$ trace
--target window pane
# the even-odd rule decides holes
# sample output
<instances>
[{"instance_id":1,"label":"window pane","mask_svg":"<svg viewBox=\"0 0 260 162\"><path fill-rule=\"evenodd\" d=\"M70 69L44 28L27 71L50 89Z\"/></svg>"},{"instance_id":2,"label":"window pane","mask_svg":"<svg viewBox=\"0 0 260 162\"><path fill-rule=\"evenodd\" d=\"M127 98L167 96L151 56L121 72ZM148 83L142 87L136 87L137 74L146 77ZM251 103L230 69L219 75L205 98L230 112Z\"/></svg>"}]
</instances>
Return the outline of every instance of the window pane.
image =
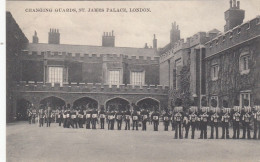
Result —
<instances>
[{"instance_id":1,"label":"window pane","mask_svg":"<svg viewBox=\"0 0 260 162\"><path fill-rule=\"evenodd\" d=\"M50 84L51 83L62 83L63 79L62 81L63 75L63 67L50 67L48 68L49 70L49 76L48 76Z\"/></svg>"}]
</instances>

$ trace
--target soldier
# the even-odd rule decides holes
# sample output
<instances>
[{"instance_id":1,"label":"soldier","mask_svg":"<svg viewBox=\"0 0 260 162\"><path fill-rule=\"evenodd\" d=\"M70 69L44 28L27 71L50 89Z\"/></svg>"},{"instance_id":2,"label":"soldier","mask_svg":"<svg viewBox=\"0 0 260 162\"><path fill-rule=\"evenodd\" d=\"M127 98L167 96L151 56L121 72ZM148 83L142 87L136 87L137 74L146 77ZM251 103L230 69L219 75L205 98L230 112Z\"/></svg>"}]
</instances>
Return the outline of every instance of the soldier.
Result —
<instances>
[{"instance_id":1,"label":"soldier","mask_svg":"<svg viewBox=\"0 0 260 162\"><path fill-rule=\"evenodd\" d=\"M88 106L87 105L88 110L86 112L86 129L90 129L91 118L92 114L90 113L92 113L91 108L90 110Z\"/></svg>"},{"instance_id":2,"label":"soldier","mask_svg":"<svg viewBox=\"0 0 260 162\"><path fill-rule=\"evenodd\" d=\"M70 109L70 107L69 107L66 114L67 123L66 124L67 128L71 128L69 127L72 126L74 127L73 122L71 116L72 118L72 111Z\"/></svg>"},{"instance_id":3,"label":"soldier","mask_svg":"<svg viewBox=\"0 0 260 162\"><path fill-rule=\"evenodd\" d=\"M67 124L66 126L67 122L67 110L65 106L63 113L63 127L66 128L67 128Z\"/></svg>"},{"instance_id":4,"label":"soldier","mask_svg":"<svg viewBox=\"0 0 260 162\"><path fill-rule=\"evenodd\" d=\"M220 110L221 109L217 108L217 101L214 99L212 99L211 102L211 113L210 117L211 121L211 134L210 139L214 139L214 127L216 130L216 139L218 139L218 127L220 118L219 114Z\"/></svg>"},{"instance_id":5,"label":"soldier","mask_svg":"<svg viewBox=\"0 0 260 162\"><path fill-rule=\"evenodd\" d=\"M33 109L29 108L27 110L28 121L30 125L31 124L32 118L32 110Z\"/></svg>"},{"instance_id":6,"label":"soldier","mask_svg":"<svg viewBox=\"0 0 260 162\"><path fill-rule=\"evenodd\" d=\"M79 111L78 112L78 120L79 128L83 128L83 124L84 120L83 122L84 114L83 107L81 106Z\"/></svg>"},{"instance_id":7,"label":"soldier","mask_svg":"<svg viewBox=\"0 0 260 162\"><path fill-rule=\"evenodd\" d=\"M190 109L190 113L191 112L189 116L189 118L191 126L192 132L191 139L195 139L194 138L196 126L197 123L196 123L198 119L198 117L196 113L198 112L198 107L194 106L193 105Z\"/></svg>"},{"instance_id":8,"label":"soldier","mask_svg":"<svg viewBox=\"0 0 260 162\"><path fill-rule=\"evenodd\" d=\"M149 117L149 111L148 113L147 109L143 109L141 112L142 124L142 130L145 131L146 131L146 124Z\"/></svg>"},{"instance_id":9,"label":"soldier","mask_svg":"<svg viewBox=\"0 0 260 162\"><path fill-rule=\"evenodd\" d=\"M176 107L174 108L174 112L175 128L175 139L178 139L178 134L179 134L179 138L181 139L183 138L182 135L182 124L183 116L182 111L183 113L183 107L181 106L182 104L182 100L178 98L177 98L175 102ZM178 132L179 130L179 133Z\"/></svg>"},{"instance_id":10,"label":"soldier","mask_svg":"<svg viewBox=\"0 0 260 162\"><path fill-rule=\"evenodd\" d=\"M46 114L47 127L50 127L51 122L52 118L52 109L49 102L48 104L47 102L47 108L46 112L45 116Z\"/></svg>"},{"instance_id":11,"label":"soldier","mask_svg":"<svg viewBox=\"0 0 260 162\"><path fill-rule=\"evenodd\" d=\"M255 106L254 109L255 113L254 114L254 139L256 139L257 137L257 132L258 130L258 140L260 140L260 106L258 105L259 106Z\"/></svg>"},{"instance_id":12,"label":"soldier","mask_svg":"<svg viewBox=\"0 0 260 162\"><path fill-rule=\"evenodd\" d=\"M185 139L189 138L188 137L189 130L190 126L189 114L189 110L187 108L185 115L184 113L183 122L183 126L185 129Z\"/></svg>"},{"instance_id":13,"label":"soldier","mask_svg":"<svg viewBox=\"0 0 260 162\"><path fill-rule=\"evenodd\" d=\"M120 130L121 130L122 121L123 117L123 114L121 110L122 107L120 106L119 108L119 112L116 112L116 116L115 116L117 123L117 129Z\"/></svg>"},{"instance_id":14,"label":"soldier","mask_svg":"<svg viewBox=\"0 0 260 162\"><path fill-rule=\"evenodd\" d=\"M131 114L130 109L130 105L127 105L127 110L124 114L125 124L125 130L130 130L130 122Z\"/></svg>"},{"instance_id":15,"label":"soldier","mask_svg":"<svg viewBox=\"0 0 260 162\"><path fill-rule=\"evenodd\" d=\"M239 139L240 135L240 129L241 113L241 107L239 106L234 106L232 111L233 123L233 137L231 138L235 139ZM236 102L235 105L237 105Z\"/></svg>"},{"instance_id":16,"label":"soldier","mask_svg":"<svg viewBox=\"0 0 260 162\"><path fill-rule=\"evenodd\" d=\"M92 112L92 129L96 129L96 125L98 120L98 112L96 108L94 108Z\"/></svg>"},{"instance_id":17,"label":"soldier","mask_svg":"<svg viewBox=\"0 0 260 162\"><path fill-rule=\"evenodd\" d=\"M63 115L62 117L62 111L60 107L58 110L57 119L57 120L59 124L60 127L61 125L62 119Z\"/></svg>"},{"instance_id":18,"label":"soldier","mask_svg":"<svg viewBox=\"0 0 260 162\"><path fill-rule=\"evenodd\" d=\"M45 115L44 114L44 108L45 107L41 106L39 112L39 116L38 114L39 118L38 116L39 120L39 127L43 127L44 119Z\"/></svg>"},{"instance_id":19,"label":"soldier","mask_svg":"<svg viewBox=\"0 0 260 162\"><path fill-rule=\"evenodd\" d=\"M209 107L202 107L200 115L200 119L201 123L200 122L201 129L200 138L198 139L207 139L207 129L209 117L208 113L209 111Z\"/></svg>"},{"instance_id":20,"label":"soldier","mask_svg":"<svg viewBox=\"0 0 260 162\"><path fill-rule=\"evenodd\" d=\"M32 110L32 123L35 124L36 114L37 116L37 111L35 107L33 107Z\"/></svg>"},{"instance_id":21,"label":"soldier","mask_svg":"<svg viewBox=\"0 0 260 162\"><path fill-rule=\"evenodd\" d=\"M231 109L229 108L225 108L225 106L222 111L223 113L221 121L222 121L222 139L225 139L225 133L226 135L226 139L229 139L229 127L230 115L229 115L231 111ZM224 106L224 102L223 105Z\"/></svg>"},{"instance_id":22,"label":"soldier","mask_svg":"<svg viewBox=\"0 0 260 162\"><path fill-rule=\"evenodd\" d=\"M151 117L153 121L154 127L154 131L158 131L159 119L160 115L158 111L158 107L155 107L155 111L152 113Z\"/></svg>"},{"instance_id":23,"label":"soldier","mask_svg":"<svg viewBox=\"0 0 260 162\"><path fill-rule=\"evenodd\" d=\"M101 111L99 113L100 122L101 126L101 129L104 129L104 125L106 116L106 114L104 110L104 105L101 105Z\"/></svg>"},{"instance_id":24,"label":"soldier","mask_svg":"<svg viewBox=\"0 0 260 162\"><path fill-rule=\"evenodd\" d=\"M171 116L168 110L168 107L167 109L166 107L165 112L163 115L164 129L164 131L168 131L168 128L170 121Z\"/></svg>"},{"instance_id":25,"label":"soldier","mask_svg":"<svg viewBox=\"0 0 260 162\"><path fill-rule=\"evenodd\" d=\"M132 114L132 118L133 124L132 130L134 130L135 126L137 131L138 129L138 121L139 117L138 114L137 109L134 105L134 110Z\"/></svg>"},{"instance_id":26,"label":"soldier","mask_svg":"<svg viewBox=\"0 0 260 162\"><path fill-rule=\"evenodd\" d=\"M71 111L71 124L72 128L73 128L77 128L77 114L74 106L72 107L74 107ZM75 126L76 127L74 127L74 126Z\"/></svg>"},{"instance_id":27,"label":"soldier","mask_svg":"<svg viewBox=\"0 0 260 162\"><path fill-rule=\"evenodd\" d=\"M245 100L244 103L246 105L243 110L243 112L244 112L242 116L242 120L244 124L242 125L244 125L243 128L243 134L242 139L245 139L246 135L246 131L247 133L247 138L250 139L251 139L250 133L250 129L251 115L251 107L247 105L249 105L249 102L248 100ZM248 103L246 103L247 101Z\"/></svg>"},{"instance_id":28,"label":"soldier","mask_svg":"<svg viewBox=\"0 0 260 162\"><path fill-rule=\"evenodd\" d=\"M112 111L108 113L108 130L113 130L114 128L115 113L112 107L110 106L109 105L109 110Z\"/></svg>"}]
</instances>

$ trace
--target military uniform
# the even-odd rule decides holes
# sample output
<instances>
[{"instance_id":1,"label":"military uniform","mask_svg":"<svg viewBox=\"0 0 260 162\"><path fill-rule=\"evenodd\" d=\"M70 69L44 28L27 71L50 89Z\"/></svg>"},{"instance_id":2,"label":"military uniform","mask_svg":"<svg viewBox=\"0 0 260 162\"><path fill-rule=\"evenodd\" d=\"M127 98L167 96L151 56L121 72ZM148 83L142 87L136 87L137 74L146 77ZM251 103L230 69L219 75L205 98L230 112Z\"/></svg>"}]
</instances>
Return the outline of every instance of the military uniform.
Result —
<instances>
[{"instance_id":1,"label":"military uniform","mask_svg":"<svg viewBox=\"0 0 260 162\"><path fill-rule=\"evenodd\" d=\"M50 106L48 106L46 111L46 115L45 113L46 117L47 127L50 127L51 122L52 118L52 111Z\"/></svg>"},{"instance_id":2,"label":"military uniform","mask_svg":"<svg viewBox=\"0 0 260 162\"><path fill-rule=\"evenodd\" d=\"M40 109L39 112L39 127L43 127L44 119L45 116L44 109Z\"/></svg>"},{"instance_id":3,"label":"military uniform","mask_svg":"<svg viewBox=\"0 0 260 162\"><path fill-rule=\"evenodd\" d=\"M36 114L37 116L37 111L34 107L32 110L32 123L35 124Z\"/></svg>"},{"instance_id":4,"label":"military uniform","mask_svg":"<svg viewBox=\"0 0 260 162\"><path fill-rule=\"evenodd\" d=\"M207 139L207 132L208 120L209 116L207 112L208 112L208 107L203 107L202 114L200 116L200 129L201 127L200 139Z\"/></svg>"},{"instance_id":5,"label":"military uniform","mask_svg":"<svg viewBox=\"0 0 260 162\"><path fill-rule=\"evenodd\" d=\"M117 112L115 117L117 122L117 129L120 130L121 130L122 121L123 117L123 112L122 114L121 110L118 112Z\"/></svg>"},{"instance_id":6,"label":"military uniform","mask_svg":"<svg viewBox=\"0 0 260 162\"><path fill-rule=\"evenodd\" d=\"M59 126L61 126L62 118L62 111L61 110L57 110L57 121L59 124Z\"/></svg>"},{"instance_id":7,"label":"military uniform","mask_svg":"<svg viewBox=\"0 0 260 162\"><path fill-rule=\"evenodd\" d=\"M176 122L175 131L175 139L177 139L178 137L178 133L179 135L180 140L181 138L182 140L182 125L183 115L179 112L177 112L174 116L175 124Z\"/></svg>"},{"instance_id":8,"label":"military uniform","mask_svg":"<svg viewBox=\"0 0 260 162\"><path fill-rule=\"evenodd\" d=\"M218 129L220 117L216 111L214 114L212 114L210 118L211 118L211 134L210 139L214 139L214 127L216 131L216 139L218 139Z\"/></svg>"},{"instance_id":9,"label":"military uniform","mask_svg":"<svg viewBox=\"0 0 260 162\"><path fill-rule=\"evenodd\" d=\"M75 109L74 108L71 112L71 124L72 128L77 128L77 113Z\"/></svg>"},{"instance_id":10,"label":"military uniform","mask_svg":"<svg viewBox=\"0 0 260 162\"><path fill-rule=\"evenodd\" d=\"M147 121L149 117L149 114L147 110L145 108L141 113L142 126L142 130L145 131L146 131L146 127Z\"/></svg>"},{"instance_id":11,"label":"military uniform","mask_svg":"<svg viewBox=\"0 0 260 162\"><path fill-rule=\"evenodd\" d=\"M108 130L114 130L114 124L115 116L115 112L113 111L111 112L109 112L108 115Z\"/></svg>"},{"instance_id":12,"label":"military uniform","mask_svg":"<svg viewBox=\"0 0 260 162\"><path fill-rule=\"evenodd\" d=\"M187 140L188 136L188 135L190 127L190 122L188 113L184 115L183 120L183 126L185 129L185 137Z\"/></svg>"},{"instance_id":13,"label":"military uniform","mask_svg":"<svg viewBox=\"0 0 260 162\"><path fill-rule=\"evenodd\" d=\"M158 111L156 109L156 111L152 113L151 117L153 121L154 127L154 131L158 131L159 119L160 115Z\"/></svg>"},{"instance_id":14,"label":"military uniform","mask_svg":"<svg viewBox=\"0 0 260 162\"><path fill-rule=\"evenodd\" d=\"M251 114L249 111L246 111L244 115L243 113L242 120L244 124L243 130L243 134L242 139L245 139L246 135L246 131L247 133L247 138L250 139L251 139L250 132L250 128Z\"/></svg>"},{"instance_id":15,"label":"military uniform","mask_svg":"<svg viewBox=\"0 0 260 162\"><path fill-rule=\"evenodd\" d=\"M170 121L171 116L168 112L167 110L166 112L163 116L164 127L164 131L168 131L168 128Z\"/></svg>"},{"instance_id":16,"label":"military uniform","mask_svg":"<svg viewBox=\"0 0 260 162\"><path fill-rule=\"evenodd\" d=\"M198 117L196 113L194 112L196 111L192 112L193 113L189 115L190 122L192 131L191 138L192 139L194 139L195 131L196 127L196 123L198 119Z\"/></svg>"},{"instance_id":17,"label":"military uniform","mask_svg":"<svg viewBox=\"0 0 260 162\"><path fill-rule=\"evenodd\" d=\"M138 114L136 110L134 110L133 114L132 112L132 117L133 125L132 130L134 130L135 126L137 131L138 129L138 122L139 118Z\"/></svg>"},{"instance_id":18,"label":"military uniform","mask_svg":"<svg viewBox=\"0 0 260 162\"><path fill-rule=\"evenodd\" d=\"M125 124L125 130L130 130L130 123L131 113L128 109L124 114Z\"/></svg>"},{"instance_id":19,"label":"military uniform","mask_svg":"<svg viewBox=\"0 0 260 162\"><path fill-rule=\"evenodd\" d=\"M104 129L104 126L106 115L105 111L102 109L99 113L100 122L101 126L101 129Z\"/></svg>"},{"instance_id":20,"label":"military uniform","mask_svg":"<svg viewBox=\"0 0 260 162\"><path fill-rule=\"evenodd\" d=\"M29 124L31 124L32 118L32 110L31 109L27 109L27 113L28 119Z\"/></svg>"},{"instance_id":21,"label":"military uniform","mask_svg":"<svg viewBox=\"0 0 260 162\"><path fill-rule=\"evenodd\" d=\"M64 110L63 113L63 127L66 128L67 128L67 110Z\"/></svg>"},{"instance_id":22,"label":"military uniform","mask_svg":"<svg viewBox=\"0 0 260 162\"><path fill-rule=\"evenodd\" d=\"M255 108L254 119L254 137L252 138L256 139L257 137L257 132L258 134L258 139L260 139L260 106L255 106L254 110Z\"/></svg>"},{"instance_id":23,"label":"military uniform","mask_svg":"<svg viewBox=\"0 0 260 162\"><path fill-rule=\"evenodd\" d=\"M225 139L226 136L226 139L229 139L229 128L230 116L228 112L231 112L227 110L225 110L225 114L221 116L223 117L221 118L222 126L222 139Z\"/></svg>"},{"instance_id":24,"label":"military uniform","mask_svg":"<svg viewBox=\"0 0 260 162\"><path fill-rule=\"evenodd\" d=\"M234 111L236 111L233 115L233 139L237 139L235 138L239 139L240 135L240 125L241 115L239 111L241 110L235 110L239 107L235 108L237 107L234 107Z\"/></svg>"},{"instance_id":25,"label":"military uniform","mask_svg":"<svg viewBox=\"0 0 260 162\"><path fill-rule=\"evenodd\" d=\"M92 114L90 113L93 113L89 110L87 111L86 112L86 129L90 129L91 120Z\"/></svg>"},{"instance_id":26,"label":"military uniform","mask_svg":"<svg viewBox=\"0 0 260 162\"><path fill-rule=\"evenodd\" d=\"M83 128L84 118L84 113L82 109L80 109L80 111L78 113L78 120L79 128Z\"/></svg>"},{"instance_id":27,"label":"military uniform","mask_svg":"<svg viewBox=\"0 0 260 162\"><path fill-rule=\"evenodd\" d=\"M92 113L91 118L92 116L92 129L96 129L96 125L98 120L98 111L97 110L93 110Z\"/></svg>"}]
</instances>

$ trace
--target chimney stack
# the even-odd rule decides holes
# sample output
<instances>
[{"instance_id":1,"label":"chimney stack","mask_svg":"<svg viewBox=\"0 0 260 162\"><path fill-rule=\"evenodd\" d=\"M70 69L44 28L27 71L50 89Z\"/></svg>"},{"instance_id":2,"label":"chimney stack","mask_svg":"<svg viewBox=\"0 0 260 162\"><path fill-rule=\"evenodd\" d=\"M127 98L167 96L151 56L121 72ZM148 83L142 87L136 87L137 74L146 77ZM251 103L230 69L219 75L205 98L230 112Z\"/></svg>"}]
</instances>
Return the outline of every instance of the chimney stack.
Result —
<instances>
[{"instance_id":1,"label":"chimney stack","mask_svg":"<svg viewBox=\"0 0 260 162\"><path fill-rule=\"evenodd\" d=\"M104 32L104 35L102 37L102 46L105 47L115 47L115 39L114 32L112 29L112 32Z\"/></svg>"},{"instance_id":2,"label":"chimney stack","mask_svg":"<svg viewBox=\"0 0 260 162\"><path fill-rule=\"evenodd\" d=\"M48 40L48 43L51 44L60 44L60 34L58 29L50 29Z\"/></svg>"},{"instance_id":3,"label":"chimney stack","mask_svg":"<svg viewBox=\"0 0 260 162\"><path fill-rule=\"evenodd\" d=\"M153 44L153 48L157 50L157 41L155 33L154 35Z\"/></svg>"},{"instance_id":4,"label":"chimney stack","mask_svg":"<svg viewBox=\"0 0 260 162\"><path fill-rule=\"evenodd\" d=\"M38 38L36 30L33 37L33 43L39 43L39 39Z\"/></svg>"}]
</instances>

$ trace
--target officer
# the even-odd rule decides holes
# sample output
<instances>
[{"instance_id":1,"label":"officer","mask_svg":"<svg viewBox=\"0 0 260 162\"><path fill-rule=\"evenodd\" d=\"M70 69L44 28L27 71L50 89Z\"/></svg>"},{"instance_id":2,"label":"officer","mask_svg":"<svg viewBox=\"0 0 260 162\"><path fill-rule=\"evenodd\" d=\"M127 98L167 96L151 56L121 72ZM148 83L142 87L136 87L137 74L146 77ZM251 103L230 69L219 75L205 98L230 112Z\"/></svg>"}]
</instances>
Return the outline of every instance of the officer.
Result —
<instances>
[{"instance_id":1,"label":"officer","mask_svg":"<svg viewBox=\"0 0 260 162\"><path fill-rule=\"evenodd\" d=\"M187 109L184 114L183 117L183 126L185 129L185 139L189 138L188 137L188 135L190 127L189 113L189 109Z\"/></svg>"},{"instance_id":2,"label":"officer","mask_svg":"<svg viewBox=\"0 0 260 162\"><path fill-rule=\"evenodd\" d=\"M200 115L201 113L200 118L200 123L201 131L199 140L200 139L207 139L207 129L209 118L208 111L209 113L209 107L202 107L201 110Z\"/></svg>"},{"instance_id":3,"label":"officer","mask_svg":"<svg viewBox=\"0 0 260 162\"><path fill-rule=\"evenodd\" d=\"M87 105L86 118L86 129L90 129L91 119L92 115L92 111Z\"/></svg>"},{"instance_id":4,"label":"officer","mask_svg":"<svg viewBox=\"0 0 260 162\"><path fill-rule=\"evenodd\" d=\"M164 131L168 131L168 128L170 121L171 116L168 110L168 108L165 108L165 113L163 115L164 129Z\"/></svg>"},{"instance_id":5,"label":"officer","mask_svg":"<svg viewBox=\"0 0 260 162\"><path fill-rule=\"evenodd\" d=\"M104 105L101 105L101 111L99 113L100 122L101 126L101 129L104 129L104 125L106 116L106 114L104 110Z\"/></svg>"},{"instance_id":6,"label":"officer","mask_svg":"<svg viewBox=\"0 0 260 162\"><path fill-rule=\"evenodd\" d=\"M145 107L141 112L142 127L142 130L145 131L146 131L146 125L149 117L149 113Z\"/></svg>"},{"instance_id":7,"label":"officer","mask_svg":"<svg viewBox=\"0 0 260 162\"><path fill-rule=\"evenodd\" d=\"M154 125L154 131L158 131L159 119L160 115L158 111L158 107L156 106L155 105L155 110L154 111L151 115L152 120Z\"/></svg>"},{"instance_id":8,"label":"officer","mask_svg":"<svg viewBox=\"0 0 260 162\"><path fill-rule=\"evenodd\" d=\"M175 128L175 139L178 139L178 135L179 133L179 137L180 139L184 138L182 136L182 124L183 116L182 111L183 113L182 100L178 98L177 98L175 102L176 107L174 108L174 112Z\"/></svg>"},{"instance_id":9,"label":"officer","mask_svg":"<svg viewBox=\"0 0 260 162\"><path fill-rule=\"evenodd\" d=\"M47 127L50 127L51 122L52 118L52 110L50 104L51 103L47 103L47 110L45 116L46 114Z\"/></svg>"},{"instance_id":10,"label":"officer","mask_svg":"<svg viewBox=\"0 0 260 162\"><path fill-rule=\"evenodd\" d=\"M229 124L230 120L231 108L228 108L228 102L225 100L223 100L223 107L221 115L222 132L222 137L220 138L225 139L226 136L226 139L229 139Z\"/></svg>"},{"instance_id":11,"label":"officer","mask_svg":"<svg viewBox=\"0 0 260 162\"><path fill-rule=\"evenodd\" d=\"M83 124L84 120L83 122L84 115L83 106L80 106L80 108L78 112L78 122L79 128L83 128Z\"/></svg>"},{"instance_id":12,"label":"officer","mask_svg":"<svg viewBox=\"0 0 260 162\"><path fill-rule=\"evenodd\" d=\"M33 107L32 110L32 123L35 124L36 114L37 116L37 111L35 107Z\"/></svg>"},{"instance_id":13,"label":"officer","mask_svg":"<svg viewBox=\"0 0 260 162\"><path fill-rule=\"evenodd\" d=\"M27 110L28 121L30 125L31 124L32 118L32 110L33 109L29 108Z\"/></svg>"},{"instance_id":14,"label":"officer","mask_svg":"<svg viewBox=\"0 0 260 162\"><path fill-rule=\"evenodd\" d=\"M131 114L130 109L130 105L127 105L126 109L127 107L127 110L124 114L125 126L125 130L130 130L130 122Z\"/></svg>"},{"instance_id":15,"label":"officer","mask_svg":"<svg viewBox=\"0 0 260 162\"><path fill-rule=\"evenodd\" d=\"M120 104L119 106L119 110L120 111L116 112L115 116L117 123L117 129L120 130L121 130L122 121L123 117L123 114L121 108L122 110L122 106Z\"/></svg>"},{"instance_id":16,"label":"officer","mask_svg":"<svg viewBox=\"0 0 260 162\"><path fill-rule=\"evenodd\" d=\"M234 106L232 111L233 123L233 137L231 138L235 139L239 139L240 135L240 129L241 113L241 107L239 106Z\"/></svg>"},{"instance_id":17,"label":"officer","mask_svg":"<svg viewBox=\"0 0 260 162\"><path fill-rule=\"evenodd\" d=\"M219 114L220 110L217 106L217 101L215 99L211 99L211 108L210 117L211 121L210 119L211 123L211 134L210 139L214 139L214 127L216 130L216 139L218 139L218 127L220 118Z\"/></svg>"},{"instance_id":18,"label":"officer","mask_svg":"<svg viewBox=\"0 0 260 162\"><path fill-rule=\"evenodd\" d=\"M98 113L97 108L94 108L92 112L92 129L96 129L96 125L98 120Z\"/></svg>"},{"instance_id":19,"label":"officer","mask_svg":"<svg viewBox=\"0 0 260 162\"><path fill-rule=\"evenodd\" d=\"M252 111L250 105L249 107L249 102L246 98L244 101L244 106L245 104L243 111L242 120L244 124L243 125L243 134L242 139L245 139L246 135L246 131L247 133L247 138L250 139L251 139L250 132L250 127L251 117L251 113Z\"/></svg>"},{"instance_id":20,"label":"officer","mask_svg":"<svg viewBox=\"0 0 260 162\"><path fill-rule=\"evenodd\" d=\"M133 125L132 130L134 130L135 126L137 131L138 129L138 120L139 118L136 106L134 104L133 108L134 106L134 112L133 110L132 117Z\"/></svg>"},{"instance_id":21,"label":"officer","mask_svg":"<svg viewBox=\"0 0 260 162\"><path fill-rule=\"evenodd\" d=\"M196 106L191 106L190 109L190 113L189 118L192 131L191 139L194 139L195 131L196 127L196 123L198 119L197 113L198 111L198 107Z\"/></svg>"},{"instance_id":22,"label":"officer","mask_svg":"<svg viewBox=\"0 0 260 162\"><path fill-rule=\"evenodd\" d=\"M260 106L258 105L254 107L254 112L255 110L254 117L254 139L256 139L257 137L257 132L258 130L258 140L260 140Z\"/></svg>"},{"instance_id":23,"label":"officer","mask_svg":"<svg viewBox=\"0 0 260 162\"><path fill-rule=\"evenodd\" d=\"M40 107L39 113L38 117L39 115L39 127L43 127L44 119L45 114L44 116L45 113L43 112L45 111L43 105Z\"/></svg>"}]
</instances>

